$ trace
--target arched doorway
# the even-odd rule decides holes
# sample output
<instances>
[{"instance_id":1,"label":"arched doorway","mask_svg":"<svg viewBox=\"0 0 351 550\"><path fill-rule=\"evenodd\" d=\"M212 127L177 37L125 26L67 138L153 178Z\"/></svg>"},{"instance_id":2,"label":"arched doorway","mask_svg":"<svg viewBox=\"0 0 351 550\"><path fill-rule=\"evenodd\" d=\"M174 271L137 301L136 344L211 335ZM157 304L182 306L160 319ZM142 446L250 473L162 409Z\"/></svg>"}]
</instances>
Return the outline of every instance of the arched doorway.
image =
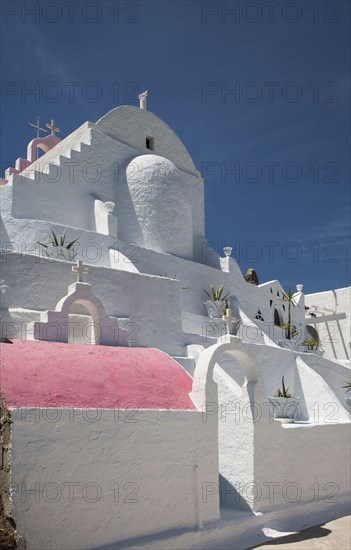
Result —
<instances>
[{"instance_id":1,"label":"arched doorway","mask_svg":"<svg viewBox=\"0 0 351 550\"><path fill-rule=\"evenodd\" d=\"M274 310L274 325L280 327L283 323L283 317L280 311L276 308Z\"/></svg>"},{"instance_id":2,"label":"arched doorway","mask_svg":"<svg viewBox=\"0 0 351 550\"><path fill-rule=\"evenodd\" d=\"M205 350L198 359L194 374L193 389L191 396L197 407L205 412L210 432L216 434L218 447L219 496L222 513L229 508L251 511L256 508L255 493L255 479L259 470L257 449L264 447L263 443L266 439L265 427L269 422L268 408L264 406L265 399L263 383L256 360L249 348L238 339L229 342L216 344Z\"/></svg>"}]
</instances>

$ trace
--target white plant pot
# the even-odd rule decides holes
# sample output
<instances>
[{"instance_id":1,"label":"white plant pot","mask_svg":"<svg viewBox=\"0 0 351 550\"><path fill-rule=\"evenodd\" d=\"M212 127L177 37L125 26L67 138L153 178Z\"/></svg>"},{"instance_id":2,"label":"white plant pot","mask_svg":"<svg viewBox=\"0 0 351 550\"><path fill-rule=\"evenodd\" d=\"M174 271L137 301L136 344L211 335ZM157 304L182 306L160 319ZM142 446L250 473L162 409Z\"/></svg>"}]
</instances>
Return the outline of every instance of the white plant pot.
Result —
<instances>
[{"instance_id":1,"label":"white plant pot","mask_svg":"<svg viewBox=\"0 0 351 550\"><path fill-rule=\"evenodd\" d=\"M299 347L299 342L298 340L290 339L280 339L282 340L278 340L277 342L279 346L285 349L289 349L294 351L298 351Z\"/></svg>"},{"instance_id":2,"label":"white plant pot","mask_svg":"<svg viewBox=\"0 0 351 550\"><path fill-rule=\"evenodd\" d=\"M225 304L222 300L218 301L207 300L204 304L205 305L208 317L211 318L221 319L222 317Z\"/></svg>"},{"instance_id":3,"label":"white plant pot","mask_svg":"<svg viewBox=\"0 0 351 550\"><path fill-rule=\"evenodd\" d=\"M287 422L294 422L294 420L298 414L299 404L300 398L296 397L287 398L283 397L268 397L268 402L272 405L274 418L279 419L286 419Z\"/></svg>"},{"instance_id":4,"label":"white plant pot","mask_svg":"<svg viewBox=\"0 0 351 550\"><path fill-rule=\"evenodd\" d=\"M351 397L345 397L346 402L348 406L350 413L351 415Z\"/></svg>"}]
</instances>

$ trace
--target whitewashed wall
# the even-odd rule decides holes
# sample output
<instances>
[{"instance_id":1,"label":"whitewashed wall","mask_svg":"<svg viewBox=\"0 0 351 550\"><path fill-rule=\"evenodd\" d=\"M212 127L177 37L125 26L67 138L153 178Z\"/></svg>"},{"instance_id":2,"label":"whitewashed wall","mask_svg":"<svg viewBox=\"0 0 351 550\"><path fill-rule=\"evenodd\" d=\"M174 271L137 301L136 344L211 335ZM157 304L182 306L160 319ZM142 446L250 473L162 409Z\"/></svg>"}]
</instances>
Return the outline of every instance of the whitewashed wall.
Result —
<instances>
[{"instance_id":1,"label":"whitewashed wall","mask_svg":"<svg viewBox=\"0 0 351 550\"><path fill-rule=\"evenodd\" d=\"M12 465L13 509L18 531L25 534L29 550L86 549L175 529L198 529L206 522L219 518L219 495L203 500L202 495L204 482L217 482L218 472L216 429L209 422L203 423L201 411L121 411L72 409L12 409Z\"/></svg>"},{"instance_id":2,"label":"whitewashed wall","mask_svg":"<svg viewBox=\"0 0 351 550\"><path fill-rule=\"evenodd\" d=\"M93 292L103 304L107 315L130 319L132 326L131 345L135 347L154 347L173 355L182 355L184 347L181 329L180 281L99 267L91 267L85 281L91 283ZM77 278L71 270L72 264L54 259L39 259L33 255L7 254L2 265L2 276L7 287L2 300L2 321L7 327L7 337L25 338L25 324L32 314L33 320L37 320L37 311L53 310L60 299L67 295L67 287ZM31 315L25 310L35 310ZM16 279L12 276L16 272Z\"/></svg>"},{"instance_id":3,"label":"whitewashed wall","mask_svg":"<svg viewBox=\"0 0 351 550\"><path fill-rule=\"evenodd\" d=\"M276 348L239 343L224 345L219 343L206 350L199 358L194 375L195 401L198 405L202 401L207 403L207 420L213 415L218 418L219 440L219 460L221 504L225 507L249 510L265 513L298 504L313 513L314 506L324 502L328 505L334 504L336 517L343 512L349 501L350 483L350 415L343 400L342 379L347 370L339 364L334 375L338 382L333 388L320 375L318 366L305 363L306 354L297 354ZM301 407L295 424L282 424L274 420L268 401L280 385L282 374L294 395L300 397ZM289 365L287 360L289 355L293 362ZM212 377L217 385L217 390L211 381ZM238 355L232 357L233 349Z\"/></svg>"},{"instance_id":4,"label":"whitewashed wall","mask_svg":"<svg viewBox=\"0 0 351 550\"><path fill-rule=\"evenodd\" d=\"M150 111L146 111L132 106L121 106L113 109L96 122L95 128L117 140L130 145L135 148L145 153L149 151L146 147L145 142L146 135L151 135L154 139L154 152L158 155L168 158L179 168L195 175L199 175L190 156L184 145L170 127L162 120Z\"/></svg>"}]
</instances>

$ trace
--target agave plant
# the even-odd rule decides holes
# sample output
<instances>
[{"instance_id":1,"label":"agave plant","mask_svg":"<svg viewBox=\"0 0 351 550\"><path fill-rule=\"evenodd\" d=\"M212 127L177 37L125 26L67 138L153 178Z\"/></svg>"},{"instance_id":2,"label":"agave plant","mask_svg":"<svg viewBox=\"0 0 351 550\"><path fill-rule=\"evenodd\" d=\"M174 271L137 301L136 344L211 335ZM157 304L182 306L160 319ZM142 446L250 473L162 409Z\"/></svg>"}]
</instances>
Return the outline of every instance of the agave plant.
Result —
<instances>
[{"instance_id":1,"label":"agave plant","mask_svg":"<svg viewBox=\"0 0 351 550\"><path fill-rule=\"evenodd\" d=\"M51 257L49 251L50 247L56 248L57 252L56 256L61 256L65 259L72 261L76 258L77 254L74 251L74 245L79 239L79 237L70 242L66 242L66 232L59 236L57 236L51 228L51 234L49 237L49 243L44 243L37 241L37 244L43 248L43 250L47 257ZM64 250L68 251L68 258L66 258Z\"/></svg>"},{"instance_id":2,"label":"agave plant","mask_svg":"<svg viewBox=\"0 0 351 550\"><path fill-rule=\"evenodd\" d=\"M277 393L276 391L275 397L291 398L293 397L291 393L289 392L289 388L286 388L284 382L284 375L282 378L282 389L278 388Z\"/></svg>"},{"instance_id":3,"label":"agave plant","mask_svg":"<svg viewBox=\"0 0 351 550\"><path fill-rule=\"evenodd\" d=\"M309 350L313 351L321 348L321 343L320 341L316 339L310 338L311 339L306 339L303 341L303 345L307 346Z\"/></svg>"},{"instance_id":4,"label":"agave plant","mask_svg":"<svg viewBox=\"0 0 351 550\"><path fill-rule=\"evenodd\" d=\"M215 289L211 283L210 288L210 292L204 289L204 291L210 300L215 301L213 302L220 301L224 302L229 295L230 294L229 292L223 296L224 288L224 283L220 285L218 285Z\"/></svg>"},{"instance_id":5,"label":"agave plant","mask_svg":"<svg viewBox=\"0 0 351 550\"><path fill-rule=\"evenodd\" d=\"M294 325L292 325L291 320L291 306L295 307L298 305L294 297L294 293L292 292L290 288L289 289L287 293L283 292L283 296L282 300L288 303L288 321L285 325L286 338L290 340L294 337ZM296 326L295 329L296 331Z\"/></svg>"},{"instance_id":6,"label":"agave plant","mask_svg":"<svg viewBox=\"0 0 351 550\"><path fill-rule=\"evenodd\" d=\"M300 333L295 324L284 323L280 325L280 328L284 329L286 334L287 338L288 339L292 339L299 335ZM290 338L288 336L288 334L290 334Z\"/></svg>"},{"instance_id":7,"label":"agave plant","mask_svg":"<svg viewBox=\"0 0 351 550\"><path fill-rule=\"evenodd\" d=\"M351 391L351 380L344 383L346 384L342 387L345 389L346 389L346 393L349 393L347 392Z\"/></svg>"}]
</instances>

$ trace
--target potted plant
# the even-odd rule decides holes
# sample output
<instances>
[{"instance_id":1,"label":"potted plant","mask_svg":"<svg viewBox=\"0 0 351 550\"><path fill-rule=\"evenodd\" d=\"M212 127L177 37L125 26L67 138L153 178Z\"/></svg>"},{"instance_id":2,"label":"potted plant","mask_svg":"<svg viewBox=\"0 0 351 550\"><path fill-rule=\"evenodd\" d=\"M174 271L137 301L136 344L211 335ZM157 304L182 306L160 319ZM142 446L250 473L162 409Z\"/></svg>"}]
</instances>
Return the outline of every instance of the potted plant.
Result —
<instances>
[{"instance_id":1,"label":"potted plant","mask_svg":"<svg viewBox=\"0 0 351 550\"><path fill-rule=\"evenodd\" d=\"M346 389L346 393L350 392L351 390L351 380L344 383L346 384L342 387L345 389ZM351 412L351 396L346 396L345 399L350 410L350 414Z\"/></svg>"},{"instance_id":2,"label":"potted plant","mask_svg":"<svg viewBox=\"0 0 351 550\"><path fill-rule=\"evenodd\" d=\"M224 283L214 288L212 284L210 286L210 292L204 289L205 294L210 298L204 302L205 308L206 306L207 313L210 318L217 318L221 319L224 312L225 306L225 299L229 296L229 292L224 295Z\"/></svg>"},{"instance_id":3,"label":"potted plant","mask_svg":"<svg viewBox=\"0 0 351 550\"><path fill-rule=\"evenodd\" d=\"M305 339L302 344L308 348L304 350L307 353L314 353L321 356L324 354L324 350L321 347L321 343L320 341L313 338L309 338L311 339Z\"/></svg>"},{"instance_id":4,"label":"potted plant","mask_svg":"<svg viewBox=\"0 0 351 550\"><path fill-rule=\"evenodd\" d=\"M286 338L290 340L294 337L294 326L291 321L291 307L295 307L297 306L297 302L296 302L294 293L292 292L290 288L289 289L287 293L283 292L283 296L282 300L288 304L288 320L285 327L285 332Z\"/></svg>"},{"instance_id":5,"label":"potted plant","mask_svg":"<svg viewBox=\"0 0 351 550\"><path fill-rule=\"evenodd\" d=\"M278 340L278 345L284 348L294 350L298 350L300 332L297 328L295 324L291 323L284 323L280 326L285 332L286 339Z\"/></svg>"},{"instance_id":6,"label":"potted plant","mask_svg":"<svg viewBox=\"0 0 351 550\"><path fill-rule=\"evenodd\" d=\"M272 405L273 409L274 418L279 419L283 419L290 423L294 422L299 403L300 398L294 396L289 392L289 388L285 388L284 377L283 375L282 380L282 388L278 388L276 394L272 397L268 397L268 402Z\"/></svg>"},{"instance_id":7,"label":"potted plant","mask_svg":"<svg viewBox=\"0 0 351 550\"><path fill-rule=\"evenodd\" d=\"M293 349L297 349L299 332L295 324L291 320L291 311L292 307L294 308L298 305L295 298L295 294L289 289L287 293L282 292L283 296L282 301L286 302L288 306L288 317L287 322L282 324L280 328L284 329L285 333L285 339L278 341L278 345L284 348Z\"/></svg>"},{"instance_id":8,"label":"potted plant","mask_svg":"<svg viewBox=\"0 0 351 550\"><path fill-rule=\"evenodd\" d=\"M72 261L76 258L77 254L74 250L74 245L79 239L79 237L69 242L66 241L66 233L64 233L60 236L57 236L51 228L51 234L49 238L50 239L48 243L43 243L38 241L37 244L42 247L43 253L46 257L61 259L67 261Z\"/></svg>"}]
</instances>

